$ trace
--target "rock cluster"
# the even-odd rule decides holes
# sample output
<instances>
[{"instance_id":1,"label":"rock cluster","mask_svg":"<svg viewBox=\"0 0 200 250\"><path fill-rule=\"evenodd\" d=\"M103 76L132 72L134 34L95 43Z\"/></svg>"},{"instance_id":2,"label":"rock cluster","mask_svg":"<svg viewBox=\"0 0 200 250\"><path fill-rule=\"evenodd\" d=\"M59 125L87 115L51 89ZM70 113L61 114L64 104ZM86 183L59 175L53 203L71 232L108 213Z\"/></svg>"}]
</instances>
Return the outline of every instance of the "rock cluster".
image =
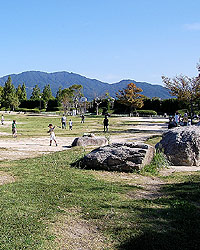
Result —
<instances>
[{"instance_id":1,"label":"rock cluster","mask_svg":"<svg viewBox=\"0 0 200 250\"><path fill-rule=\"evenodd\" d=\"M95 137L95 135L93 134L84 134L83 137L79 137L75 138L73 142L72 141L72 146L102 146L107 144L108 142L106 138L102 137Z\"/></svg>"},{"instance_id":2,"label":"rock cluster","mask_svg":"<svg viewBox=\"0 0 200 250\"><path fill-rule=\"evenodd\" d=\"M163 151L166 155L168 159L173 165L182 166L200 166L200 127L196 126L184 126L186 127L182 127L174 128L168 131L163 134L162 139L156 146L156 148L158 148Z\"/></svg>"},{"instance_id":3,"label":"rock cluster","mask_svg":"<svg viewBox=\"0 0 200 250\"><path fill-rule=\"evenodd\" d=\"M153 157L154 153L154 148L146 144L140 143L114 143L109 145L95 149L88 154L79 162L79 166L84 168L95 169L106 170L111 171L115 171L132 172L133 170L137 170L141 169L145 165L150 163Z\"/></svg>"}]
</instances>

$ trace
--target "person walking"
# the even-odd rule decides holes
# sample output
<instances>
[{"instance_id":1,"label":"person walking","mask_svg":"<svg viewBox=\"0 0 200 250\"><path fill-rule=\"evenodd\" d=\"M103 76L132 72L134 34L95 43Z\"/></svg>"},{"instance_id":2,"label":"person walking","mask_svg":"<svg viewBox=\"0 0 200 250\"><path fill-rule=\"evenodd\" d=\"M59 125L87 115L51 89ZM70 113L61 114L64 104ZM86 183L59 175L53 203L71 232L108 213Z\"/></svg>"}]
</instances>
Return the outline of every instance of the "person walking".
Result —
<instances>
[{"instance_id":1,"label":"person walking","mask_svg":"<svg viewBox=\"0 0 200 250\"><path fill-rule=\"evenodd\" d=\"M1 124L4 125L4 118L3 113L1 119Z\"/></svg>"},{"instance_id":2,"label":"person walking","mask_svg":"<svg viewBox=\"0 0 200 250\"><path fill-rule=\"evenodd\" d=\"M109 121L106 115L105 118L103 122L104 124L104 132L108 132L108 129Z\"/></svg>"},{"instance_id":3,"label":"person walking","mask_svg":"<svg viewBox=\"0 0 200 250\"><path fill-rule=\"evenodd\" d=\"M16 122L17 121L13 120L12 125L12 132L13 138L16 138L17 137L17 133Z\"/></svg>"},{"instance_id":4,"label":"person walking","mask_svg":"<svg viewBox=\"0 0 200 250\"><path fill-rule=\"evenodd\" d=\"M71 119L69 121L69 130L72 130L72 127L73 123Z\"/></svg>"},{"instance_id":5,"label":"person walking","mask_svg":"<svg viewBox=\"0 0 200 250\"><path fill-rule=\"evenodd\" d=\"M53 139L57 147L57 144L54 130L55 129L55 125L54 128L52 124L49 124L48 128L49 126L49 131L48 129L47 133L50 133L50 147L52 144Z\"/></svg>"},{"instance_id":6,"label":"person walking","mask_svg":"<svg viewBox=\"0 0 200 250\"><path fill-rule=\"evenodd\" d=\"M85 119L85 117L83 113L81 116L81 123L84 123Z\"/></svg>"},{"instance_id":7,"label":"person walking","mask_svg":"<svg viewBox=\"0 0 200 250\"><path fill-rule=\"evenodd\" d=\"M64 113L61 119L62 129L66 129L66 123L67 119L65 115Z\"/></svg>"}]
</instances>

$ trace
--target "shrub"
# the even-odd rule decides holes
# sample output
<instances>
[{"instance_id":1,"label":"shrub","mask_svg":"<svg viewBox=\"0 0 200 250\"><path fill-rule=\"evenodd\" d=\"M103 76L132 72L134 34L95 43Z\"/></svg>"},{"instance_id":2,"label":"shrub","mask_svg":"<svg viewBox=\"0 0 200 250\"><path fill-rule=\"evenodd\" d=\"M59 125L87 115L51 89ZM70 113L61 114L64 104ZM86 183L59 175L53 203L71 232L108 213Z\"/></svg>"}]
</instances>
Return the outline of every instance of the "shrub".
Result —
<instances>
[{"instance_id":1,"label":"shrub","mask_svg":"<svg viewBox=\"0 0 200 250\"><path fill-rule=\"evenodd\" d=\"M157 112L153 110L137 110L137 113L141 116L146 116L157 115Z\"/></svg>"},{"instance_id":2,"label":"shrub","mask_svg":"<svg viewBox=\"0 0 200 250\"><path fill-rule=\"evenodd\" d=\"M188 113L188 110L186 109L180 109L182 110L177 110L178 113L182 116L184 116L185 113Z\"/></svg>"},{"instance_id":3,"label":"shrub","mask_svg":"<svg viewBox=\"0 0 200 250\"><path fill-rule=\"evenodd\" d=\"M36 108L34 109L22 108L18 108L16 109L15 110L15 111L22 112L27 112L36 113L40 113L40 110ZM43 110L42 109L42 111L43 111Z\"/></svg>"}]
</instances>

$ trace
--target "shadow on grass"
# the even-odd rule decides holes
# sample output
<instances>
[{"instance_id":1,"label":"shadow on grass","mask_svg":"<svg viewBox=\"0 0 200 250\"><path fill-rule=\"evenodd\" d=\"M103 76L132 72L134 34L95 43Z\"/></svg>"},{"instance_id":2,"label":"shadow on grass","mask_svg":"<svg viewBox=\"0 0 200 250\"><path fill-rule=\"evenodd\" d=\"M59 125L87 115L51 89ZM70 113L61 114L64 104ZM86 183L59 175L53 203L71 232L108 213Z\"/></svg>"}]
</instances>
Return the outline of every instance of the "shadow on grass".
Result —
<instances>
[{"instance_id":1,"label":"shadow on grass","mask_svg":"<svg viewBox=\"0 0 200 250\"><path fill-rule=\"evenodd\" d=\"M149 201L149 208L147 207L140 210L142 222L139 233L134 235L131 231L130 236L128 240L123 243L119 246L118 250L138 250L142 249L149 250L198 250L200 246L200 209L199 205L200 199L200 182L186 182L170 185L165 185L161 191L168 196L167 197Z\"/></svg>"},{"instance_id":2,"label":"shadow on grass","mask_svg":"<svg viewBox=\"0 0 200 250\"><path fill-rule=\"evenodd\" d=\"M145 133L143 134L148 133L146 134L156 133L154 132L162 134L165 130L148 130L132 129L128 129L126 130L109 130L108 133L113 134L119 134L134 133ZM101 133L105 133L105 134L107 133L102 130L98 130L96 131L92 131L90 132L96 134Z\"/></svg>"}]
</instances>

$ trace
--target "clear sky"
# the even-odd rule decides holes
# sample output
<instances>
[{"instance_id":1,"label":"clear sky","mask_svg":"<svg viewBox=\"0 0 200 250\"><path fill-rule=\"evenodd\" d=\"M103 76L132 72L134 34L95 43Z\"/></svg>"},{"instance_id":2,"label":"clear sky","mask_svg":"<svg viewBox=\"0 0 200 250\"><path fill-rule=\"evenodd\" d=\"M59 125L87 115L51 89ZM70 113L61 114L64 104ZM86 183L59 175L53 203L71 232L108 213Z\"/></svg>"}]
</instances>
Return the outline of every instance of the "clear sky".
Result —
<instances>
[{"instance_id":1,"label":"clear sky","mask_svg":"<svg viewBox=\"0 0 200 250\"><path fill-rule=\"evenodd\" d=\"M0 76L32 70L36 70L48 72L65 71L77 73L82 75L111 83L124 79L132 79L138 81L144 81L161 84L161 75L174 76L181 73L186 75L193 76L197 75L196 64L200 59L200 0L78 0L0 0Z\"/></svg>"}]
</instances>

